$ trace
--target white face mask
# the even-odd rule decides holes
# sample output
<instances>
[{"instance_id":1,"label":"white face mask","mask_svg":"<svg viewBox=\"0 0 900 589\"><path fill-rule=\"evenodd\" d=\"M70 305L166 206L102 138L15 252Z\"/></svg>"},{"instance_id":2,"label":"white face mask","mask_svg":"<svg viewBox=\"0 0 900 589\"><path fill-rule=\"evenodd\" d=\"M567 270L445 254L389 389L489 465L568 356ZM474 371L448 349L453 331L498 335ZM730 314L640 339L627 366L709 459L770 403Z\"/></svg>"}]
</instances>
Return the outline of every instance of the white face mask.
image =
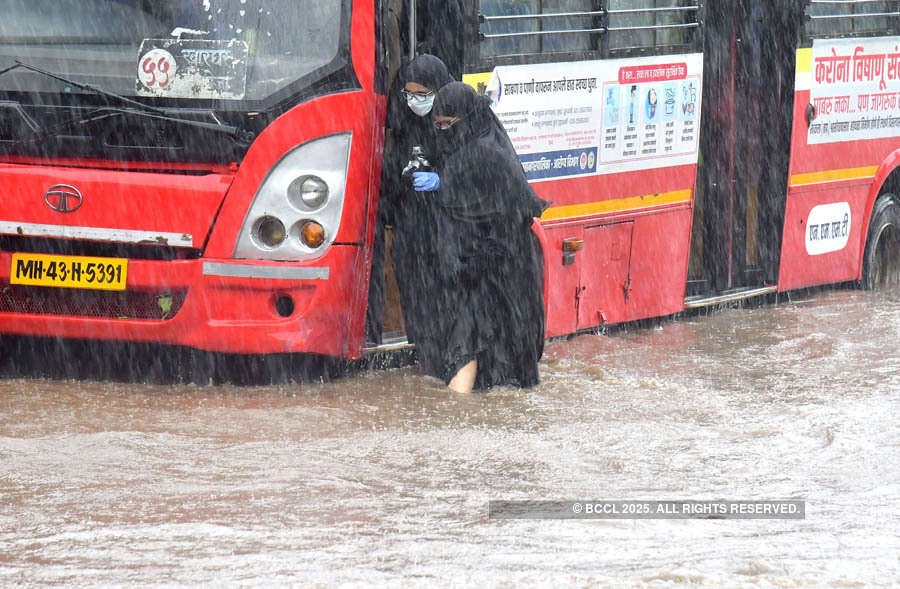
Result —
<instances>
[{"instance_id":1,"label":"white face mask","mask_svg":"<svg viewBox=\"0 0 900 589\"><path fill-rule=\"evenodd\" d=\"M435 97L434 94L424 97L411 96L407 98L407 103L410 109L418 116L423 117L429 113L432 110Z\"/></svg>"}]
</instances>

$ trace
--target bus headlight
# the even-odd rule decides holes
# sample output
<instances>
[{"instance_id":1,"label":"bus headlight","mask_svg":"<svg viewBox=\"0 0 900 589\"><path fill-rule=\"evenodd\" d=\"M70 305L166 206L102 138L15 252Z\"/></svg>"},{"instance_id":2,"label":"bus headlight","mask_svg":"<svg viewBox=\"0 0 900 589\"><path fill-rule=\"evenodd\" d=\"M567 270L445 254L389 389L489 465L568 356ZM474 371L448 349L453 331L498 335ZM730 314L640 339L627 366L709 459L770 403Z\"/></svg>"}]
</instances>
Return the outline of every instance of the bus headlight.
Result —
<instances>
[{"instance_id":1,"label":"bus headlight","mask_svg":"<svg viewBox=\"0 0 900 589\"><path fill-rule=\"evenodd\" d=\"M322 206L327 200L329 191L327 183L322 179L316 176L304 176L295 180L290 186L288 190L291 201L294 206L301 209L311 210L315 210Z\"/></svg>"},{"instance_id":2,"label":"bus headlight","mask_svg":"<svg viewBox=\"0 0 900 589\"><path fill-rule=\"evenodd\" d=\"M287 236L284 225L278 218L267 216L258 220L254 225L253 236L260 243L266 247L273 248L281 244Z\"/></svg>"},{"instance_id":3,"label":"bus headlight","mask_svg":"<svg viewBox=\"0 0 900 589\"><path fill-rule=\"evenodd\" d=\"M295 147L284 155L270 171L260 186L247 213L233 254L233 258L296 261L312 260L324 254L337 235L342 215L352 135L348 132L315 139Z\"/></svg>"}]
</instances>

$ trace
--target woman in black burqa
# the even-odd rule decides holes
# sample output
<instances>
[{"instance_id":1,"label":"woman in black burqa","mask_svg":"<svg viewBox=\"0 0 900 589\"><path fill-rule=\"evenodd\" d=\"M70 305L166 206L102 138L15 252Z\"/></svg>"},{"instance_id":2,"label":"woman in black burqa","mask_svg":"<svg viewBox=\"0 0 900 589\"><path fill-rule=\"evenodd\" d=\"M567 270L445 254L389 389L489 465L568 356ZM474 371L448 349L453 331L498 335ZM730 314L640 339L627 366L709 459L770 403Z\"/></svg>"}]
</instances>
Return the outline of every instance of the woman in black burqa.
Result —
<instances>
[{"instance_id":1,"label":"woman in black burqa","mask_svg":"<svg viewBox=\"0 0 900 589\"><path fill-rule=\"evenodd\" d=\"M437 311L429 294L435 287L435 274L432 262L436 254L433 231L432 208L428 202L430 193L415 191L412 175L400 176L410 159L410 149L415 146L421 147L430 164L436 163L436 133L430 111L438 89L453 80L443 62L433 55L423 54L413 59L398 76L389 96L387 126L393 141L387 142L384 158L379 212L381 219L378 227L392 226L392 264L398 285L407 339L418 346L423 334L432 330L431 321ZM378 233L373 256L373 279L370 285L367 337L379 343L383 302L384 235Z\"/></svg>"},{"instance_id":2,"label":"woman in black burqa","mask_svg":"<svg viewBox=\"0 0 900 589\"><path fill-rule=\"evenodd\" d=\"M543 267L539 246L530 226L549 203L538 198L527 181L520 162L507 135L485 98L478 96L470 86L455 81L440 89L433 108L440 162L435 171L440 177L440 188L432 194L439 277L439 288L434 292L441 311L438 328L426 347L418 351L423 370L446 381L453 390L464 392L503 384L530 388L539 381L538 362L542 354L544 337Z\"/></svg>"}]
</instances>

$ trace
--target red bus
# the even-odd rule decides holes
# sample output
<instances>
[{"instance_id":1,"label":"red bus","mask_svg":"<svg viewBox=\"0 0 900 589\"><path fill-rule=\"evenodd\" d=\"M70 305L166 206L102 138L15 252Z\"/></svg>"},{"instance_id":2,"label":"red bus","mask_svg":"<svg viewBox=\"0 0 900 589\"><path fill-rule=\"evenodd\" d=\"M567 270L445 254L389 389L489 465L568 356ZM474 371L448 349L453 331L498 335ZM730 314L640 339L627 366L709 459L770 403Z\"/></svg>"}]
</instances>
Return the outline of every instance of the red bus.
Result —
<instances>
[{"instance_id":1,"label":"red bus","mask_svg":"<svg viewBox=\"0 0 900 589\"><path fill-rule=\"evenodd\" d=\"M423 0L163 0L59 0L51 13L35 2L10 1L0 31L0 334L165 343L227 353L311 353L355 359L366 351L364 331L378 198L387 90L402 56L424 48L444 58L455 74L490 96L540 197L554 202L535 227L544 252L548 336L674 313L690 308L814 285L858 280L867 286L898 279L898 152L898 3L773 0L449 0L443 3ZM386 335L403 332L396 302L386 312Z\"/></svg>"}]
</instances>

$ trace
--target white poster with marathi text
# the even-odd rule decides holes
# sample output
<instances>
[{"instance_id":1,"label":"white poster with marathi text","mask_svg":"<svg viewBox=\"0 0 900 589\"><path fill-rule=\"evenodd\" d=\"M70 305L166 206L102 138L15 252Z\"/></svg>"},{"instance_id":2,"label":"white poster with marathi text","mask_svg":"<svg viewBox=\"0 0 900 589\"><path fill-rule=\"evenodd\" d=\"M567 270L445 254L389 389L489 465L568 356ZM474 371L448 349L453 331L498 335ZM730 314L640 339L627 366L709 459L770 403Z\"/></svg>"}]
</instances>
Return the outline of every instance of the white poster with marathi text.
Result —
<instances>
[{"instance_id":1,"label":"white poster with marathi text","mask_svg":"<svg viewBox=\"0 0 900 589\"><path fill-rule=\"evenodd\" d=\"M812 80L810 100L816 111L808 132L808 144L818 144L900 136L900 42L900 36L868 39L843 39L814 41L812 53Z\"/></svg>"},{"instance_id":2,"label":"white poster with marathi text","mask_svg":"<svg viewBox=\"0 0 900 589\"><path fill-rule=\"evenodd\" d=\"M696 163L699 141L702 69L702 54L693 54L600 61L574 62L497 67L485 87L496 114L504 125L522 162L529 180L535 181L637 170Z\"/></svg>"}]
</instances>

